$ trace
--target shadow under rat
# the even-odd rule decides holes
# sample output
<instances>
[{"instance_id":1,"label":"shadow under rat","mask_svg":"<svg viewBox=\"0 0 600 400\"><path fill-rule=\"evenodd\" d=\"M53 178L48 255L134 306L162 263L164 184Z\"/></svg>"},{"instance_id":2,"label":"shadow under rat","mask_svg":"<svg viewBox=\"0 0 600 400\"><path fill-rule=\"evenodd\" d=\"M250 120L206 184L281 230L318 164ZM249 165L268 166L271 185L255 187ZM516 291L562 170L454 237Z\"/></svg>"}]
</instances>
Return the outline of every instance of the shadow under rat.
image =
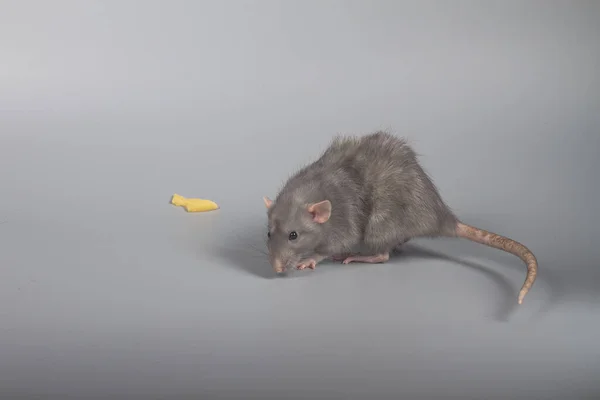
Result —
<instances>
[{"instance_id":1,"label":"shadow under rat","mask_svg":"<svg viewBox=\"0 0 600 400\"><path fill-rule=\"evenodd\" d=\"M282 274L275 273L270 265L265 241L256 238L256 231L260 232L262 227L258 224L254 226L250 226L240 232L239 228L233 233L226 234L221 243L228 243L228 245L216 245L212 247L213 254L235 268L256 277L264 279L284 279L292 277L296 278L312 276L315 271L309 270L302 271L290 270ZM468 261L416 244L414 240L399 246L390 254L390 259L386 263L402 268L402 264L408 262L412 259L434 259L448 261L458 265L472 269L483 274L497 285L503 293L502 300L494 314L495 318L500 321L507 321L512 313L516 310L517 304L513 301L514 289L509 281L502 274L475 262ZM343 269L349 267L341 262L325 259L316 269L335 267ZM371 264L355 263L353 267L361 265L367 268L375 266ZM253 231L253 235L242 233Z\"/></svg>"}]
</instances>

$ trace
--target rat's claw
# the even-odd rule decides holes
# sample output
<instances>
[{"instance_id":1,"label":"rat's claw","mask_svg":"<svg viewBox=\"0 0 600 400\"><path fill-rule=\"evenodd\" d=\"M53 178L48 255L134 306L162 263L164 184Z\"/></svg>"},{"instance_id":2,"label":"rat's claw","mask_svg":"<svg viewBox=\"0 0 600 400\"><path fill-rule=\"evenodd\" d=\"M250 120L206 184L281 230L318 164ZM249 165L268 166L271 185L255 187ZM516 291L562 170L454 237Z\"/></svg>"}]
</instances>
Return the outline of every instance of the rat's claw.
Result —
<instances>
[{"instance_id":1,"label":"rat's claw","mask_svg":"<svg viewBox=\"0 0 600 400\"><path fill-rule=\"evenodd\" d=\"M314 270L316 266L316 261L312 259L308 259L310 260L305 260L300 262L297 266L298 271L299 270L302 270L308 267L309 268Z\"/></svg>"},{"instance_id":2,"label":"rat's claw","mask_svg":"<svg viewBox=\"0 0 600 400\"><path fill-rule=\"evenodd\" d=\"M307 265L305 263L302 263L298 264L296 268L299 270L301 270L305 269Z\"/></svg>"}]
</instances>

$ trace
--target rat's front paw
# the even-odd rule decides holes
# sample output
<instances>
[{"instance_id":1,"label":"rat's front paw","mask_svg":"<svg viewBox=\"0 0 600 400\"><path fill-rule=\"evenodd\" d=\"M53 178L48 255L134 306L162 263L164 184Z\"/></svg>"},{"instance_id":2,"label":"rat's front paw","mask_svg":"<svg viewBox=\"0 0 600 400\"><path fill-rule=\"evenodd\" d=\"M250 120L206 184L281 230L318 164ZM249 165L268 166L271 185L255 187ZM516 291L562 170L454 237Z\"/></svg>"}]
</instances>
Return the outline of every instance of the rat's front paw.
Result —
<instances>
[{"instance_id":1,"label":"rat's front paw","mask_svg":"<svg viewBox=\"0 0 600 400\"><path fill-rule=\"evenodd\" d=\"M314 270L316 266L317 262L316 260L312 259L305 259L307 260L303 260L298 263L297 268L298 270L302 270L308 267L309 268Z\"/></svg>"}]
</instances>

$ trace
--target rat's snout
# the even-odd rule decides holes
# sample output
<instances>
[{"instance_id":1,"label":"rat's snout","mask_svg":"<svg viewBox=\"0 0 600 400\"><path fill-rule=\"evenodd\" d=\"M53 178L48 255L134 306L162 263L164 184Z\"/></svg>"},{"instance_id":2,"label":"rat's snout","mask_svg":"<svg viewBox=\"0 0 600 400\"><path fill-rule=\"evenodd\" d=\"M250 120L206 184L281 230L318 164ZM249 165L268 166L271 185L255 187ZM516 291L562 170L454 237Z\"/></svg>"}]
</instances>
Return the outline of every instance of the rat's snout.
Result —
<instances>
[{"instance_id":1,"label":"rat's snout","mask_svg":"<svg viewBox=\"0 0 600 400\"><path fill-rule=\"evenodd\" d=\"M282 257L282 255L277 253L274 254L272 253L269 258L273 269L277 274L281 274L285 272L287 264L286 257Z\"/></svg>"},{"instance_id":2,"label":"rat's snout","mask_svg":"<svg viewBox=\"0 0 600 400\"><path fill-rule=\"evenodd\" d=\"M288 249L282 249L280 244L277 242L277 238L272 238L268 244L269 256L269 261L273 269L276 274L283 274L289 266L291 255Z\"/></svg>"},{"instance_id":3,"label":"rat's snout","mask_svg":"<svg viewBox=\"0 0 600 400\"><path fill-rule=\"evenodd\" d=\"M275 272L279 274L283 273L285 270L285 265L281 259L282 258L272 258L271 260L271 264Z\"/></svg>"}]
</instances>

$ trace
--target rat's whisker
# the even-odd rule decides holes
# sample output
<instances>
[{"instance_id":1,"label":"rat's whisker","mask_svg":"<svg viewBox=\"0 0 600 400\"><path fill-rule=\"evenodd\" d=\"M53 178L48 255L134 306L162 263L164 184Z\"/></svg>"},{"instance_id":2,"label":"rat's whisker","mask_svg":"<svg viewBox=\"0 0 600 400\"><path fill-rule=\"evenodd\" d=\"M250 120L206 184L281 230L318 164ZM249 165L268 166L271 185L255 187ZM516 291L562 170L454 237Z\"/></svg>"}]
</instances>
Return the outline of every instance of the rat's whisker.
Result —
<instances>
[{"instance_id":1,"label":"rat's whisker","mask_svg":"<svg viewBox=\"0 0 600 400\"><path fill-rule=\"evenodd\" d=\"M270 255L267 252L251 244L246 244L246 245L249 249L254 251L262 255L266 256Z\"/></svg>"}]
</instances>

